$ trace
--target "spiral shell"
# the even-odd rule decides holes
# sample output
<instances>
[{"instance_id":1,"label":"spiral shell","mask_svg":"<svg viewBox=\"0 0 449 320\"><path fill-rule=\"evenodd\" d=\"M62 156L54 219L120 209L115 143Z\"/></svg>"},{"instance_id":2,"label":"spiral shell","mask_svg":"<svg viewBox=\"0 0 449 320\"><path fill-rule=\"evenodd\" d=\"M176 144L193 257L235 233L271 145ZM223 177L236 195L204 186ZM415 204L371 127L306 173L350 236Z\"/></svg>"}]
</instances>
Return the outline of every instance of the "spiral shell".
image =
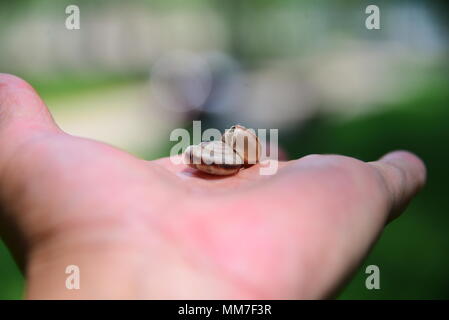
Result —
<instances>
[{"instance_id":1,"label":"spiral shell","mask_svg":"<svg viewBox=\"0 0 449 320\"><path fill-rule=\"evenodd\" d=\"M257 136L253 130L250 130L240 125L236 125L228 129L222 137L222 141L232 148L242 159L245 166L252 165L258 163L260 159L261 149L261 145Z\"/></svg>"},{"instance_id":2,"label":"spiral shell","mask_svg":"<svg viewBox=\"0 0 449 320\"><path fill-rule=\"evenodd\" d=\"M219 175L231 175L237 173L243 165L243 160L230 146L220 141L212 141L210 142L204 142L198 145L189 146L184 153L185 162L191 167L210 174Z\"/></svg>"}]
</instances>

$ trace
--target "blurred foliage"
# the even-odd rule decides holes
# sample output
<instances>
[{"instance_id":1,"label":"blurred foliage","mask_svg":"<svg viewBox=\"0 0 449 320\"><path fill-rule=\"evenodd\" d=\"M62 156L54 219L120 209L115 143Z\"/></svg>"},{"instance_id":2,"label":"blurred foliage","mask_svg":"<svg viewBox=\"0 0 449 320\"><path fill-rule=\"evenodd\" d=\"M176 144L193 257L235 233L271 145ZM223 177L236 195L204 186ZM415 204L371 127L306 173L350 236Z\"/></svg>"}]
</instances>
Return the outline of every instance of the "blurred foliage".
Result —
<instances>
[{"instance_id":1,"label":"blurred foliage","mask_svg":"<svg viewBox=\"0 0 449 320\"><path fill-rule=\"evenodd\" d=\"M13 260L8 250L2 241L0 241L0 300L9 299L21 299L24 285L24 279L22 275Z\"/></svg>"},{"instance_id":2,"label":"blurred foliage","mask_svg":"<svg viewBox=\"0 0 449 320\"><path fill-rule=\"evenodd\" d=\"M17 74L33 84L33 87L37 90L44 100L48 98L60 98L69 99L73 96L77 96L86 92L96 92L103 89L109 89L124 86L122 85L143 81L141 80L147 78L147 74L137 74L127 75L115 73L108 73L85 73L78 75L71 73L61 73L56 77L48 79L41 79L36 77Z\"/></svg>"}]
</instances>

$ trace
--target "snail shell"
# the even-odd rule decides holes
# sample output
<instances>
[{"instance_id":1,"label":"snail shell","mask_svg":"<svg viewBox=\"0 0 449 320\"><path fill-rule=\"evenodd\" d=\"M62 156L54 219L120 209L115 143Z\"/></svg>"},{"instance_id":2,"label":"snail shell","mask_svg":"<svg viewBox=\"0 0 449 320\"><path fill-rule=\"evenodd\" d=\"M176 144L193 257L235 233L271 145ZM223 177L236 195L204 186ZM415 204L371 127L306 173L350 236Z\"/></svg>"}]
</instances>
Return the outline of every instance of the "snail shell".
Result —
<instances>
[{"instance_id":1,"label":"snail shell","mask_svg":"<svg viewBox=\"0 0 449 320\"><path fill-rule=\"evenodd\" d=\"M243 161L245 166L252 165L258 163L260 159L261 145L257 136L253 130L250 130L240 125L236 125L228 129L222 137L222 141L228 145L241 157Z\"/></svg>"},{"instance_id":2,"label":"snail shell","mask_svg":"<svg viewBox=\"0 0 449 320\"><path fill-rule=\"evenodd\" d=\"M184 155L185 162L191 167L210 174L219 175L229 175L237 173L243 165L243 159L237 154L234 151L230 146L220 141L212 141L210 142L204 142L198 145L194 145L190 146L185 150Z\"/></svg>"}]
</instances>

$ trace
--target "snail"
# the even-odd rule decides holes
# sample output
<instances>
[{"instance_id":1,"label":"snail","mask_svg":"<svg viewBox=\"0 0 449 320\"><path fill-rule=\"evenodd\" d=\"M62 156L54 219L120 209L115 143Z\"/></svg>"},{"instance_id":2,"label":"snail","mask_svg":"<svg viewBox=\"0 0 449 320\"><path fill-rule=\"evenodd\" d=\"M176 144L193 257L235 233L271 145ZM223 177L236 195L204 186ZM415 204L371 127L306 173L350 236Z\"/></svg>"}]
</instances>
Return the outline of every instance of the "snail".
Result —
<instances>
[{"instance_id":1,"label":"snail","mask_svg":"<svg viewBox=\"0 0 449 320\"><path fill-rule=\"evenodd\" d=\"M210 174L219 175L229 175L237 173L243 165L243 161L239 155L235 153L231 147L221 141L213 141L209 142L204 142L198 145L189 146L184 153L185 159L189 166L191 167Z\"/></svg>"},{"instance_id":2,"label":"snail","mask_svg":"<svg viewBox=\"0 0 449 320\"><path fill-rule=\"evenodd\" d=\"M233 125L230 129L226 130L224 135L222 137L222 141L231 146L236 153L243 159L245 166L249 166L258 163L260 158L261 146L258 138L254 131L248 129L240 125Z\"/></svg>"},{"instance_id":3,"label":"snail","mask_svg":"<svg viewBox=\"0 0 449 320\"><path fill-rule=\"evenodd\" d=\"M226 131L222 138L222 141L217 141L203 142L198 145L189 146L184 153L185 162L191 167L204 172L215 175L230 175L235 174L243 167L247 167L259 162L261 146L257 136L254 132L249 130L244 127L239 125L235 125Z\"/></svg>"}]
</instances>

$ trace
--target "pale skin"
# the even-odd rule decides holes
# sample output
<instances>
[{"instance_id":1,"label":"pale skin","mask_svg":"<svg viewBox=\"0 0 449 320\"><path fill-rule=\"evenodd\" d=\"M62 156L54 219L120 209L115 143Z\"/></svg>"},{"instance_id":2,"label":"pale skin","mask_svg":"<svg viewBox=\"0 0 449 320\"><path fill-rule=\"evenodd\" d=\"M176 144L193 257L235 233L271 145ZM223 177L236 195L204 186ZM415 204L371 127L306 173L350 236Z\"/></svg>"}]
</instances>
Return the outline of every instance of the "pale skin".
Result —
<instances>
[{"instance_id":1,"label":"pale skin","mask_svg":"<svg viewBox=\"0 0 449 320\"><path fill-rule=\"evenodd\" d=\"M280 163L278 174L271 176L261 176L256 165L231 177L214 177L198 173L184 165L173 165L168 158L151 161L142 160L106 144L69 135L58 128L42 100L28 83L12 75L0 74L0 232L26 276L26 297L32 299L122 299L309 299L333 297L364 258L388 221L397 217L426 181L425 165L417 156L405 151L391 152L377 161L366 163L353 158L335 155L310 155L296 160ZM66 289L66 268L69 264L80 267L80 290Z\"/></svg>"}]
</instances>

